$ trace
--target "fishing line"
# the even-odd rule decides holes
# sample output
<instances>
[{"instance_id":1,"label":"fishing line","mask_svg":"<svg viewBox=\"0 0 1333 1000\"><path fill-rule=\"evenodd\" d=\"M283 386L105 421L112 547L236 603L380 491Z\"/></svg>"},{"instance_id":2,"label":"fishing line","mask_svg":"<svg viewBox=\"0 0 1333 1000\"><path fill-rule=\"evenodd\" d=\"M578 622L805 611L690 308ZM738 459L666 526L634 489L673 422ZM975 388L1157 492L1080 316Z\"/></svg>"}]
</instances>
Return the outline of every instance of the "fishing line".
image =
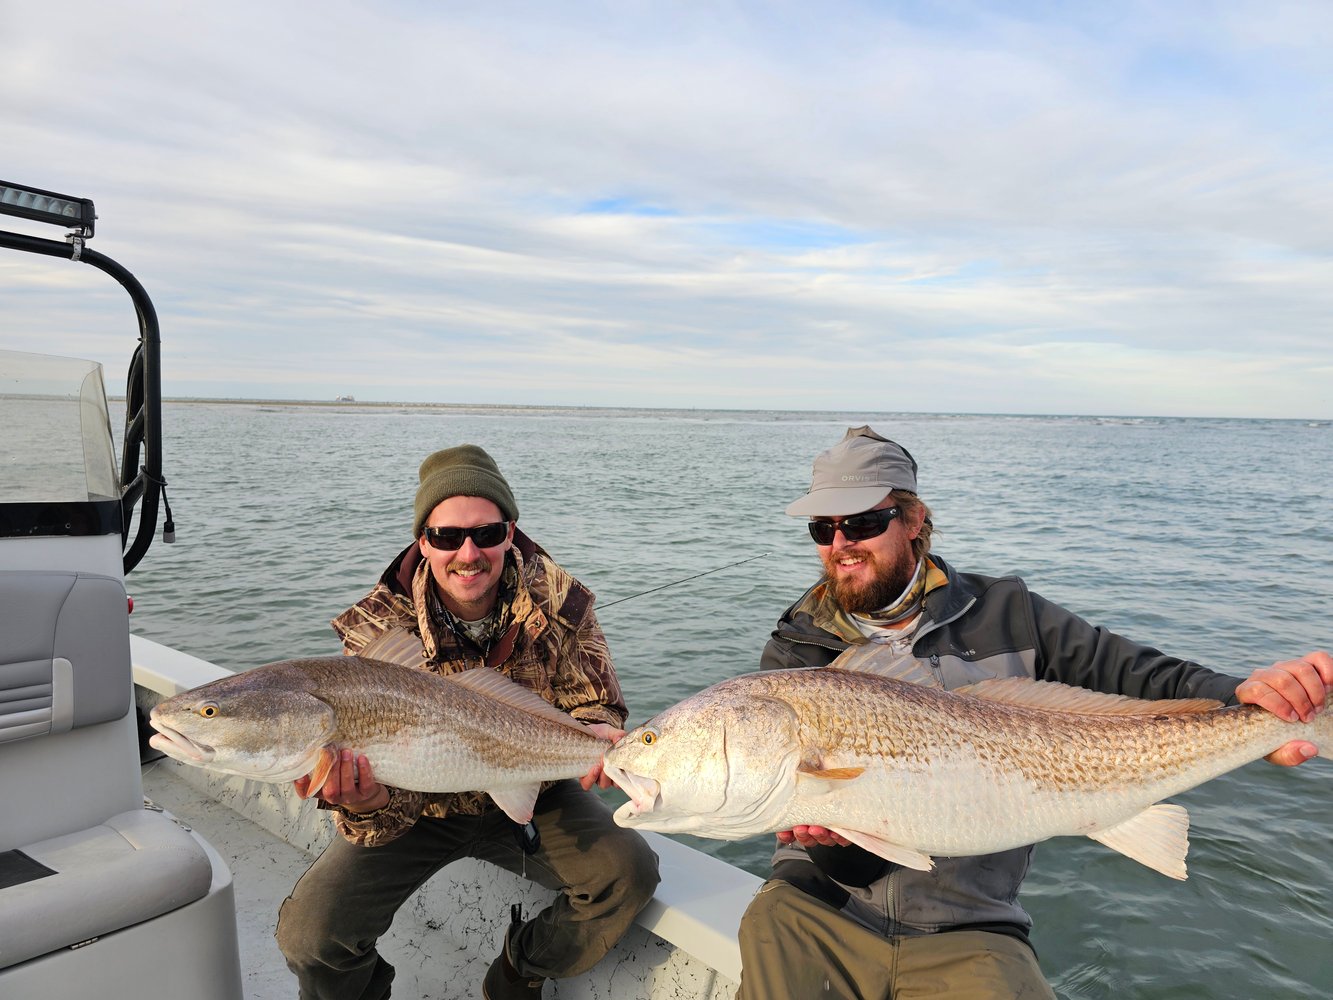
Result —
<instances>
[{"instance_id":1,"label":"fishing line","mask_svg":"<svg viewBox=\"0 0 1333 1000\"><path fill-rule=\"evenodd\" d=\"M766 552L722 566L718 567L623 598L594 606L596 611L600 611L606 608L656 592L727 569L737 566L768 556L771 552Z\"/></svg>"}]
</instances>

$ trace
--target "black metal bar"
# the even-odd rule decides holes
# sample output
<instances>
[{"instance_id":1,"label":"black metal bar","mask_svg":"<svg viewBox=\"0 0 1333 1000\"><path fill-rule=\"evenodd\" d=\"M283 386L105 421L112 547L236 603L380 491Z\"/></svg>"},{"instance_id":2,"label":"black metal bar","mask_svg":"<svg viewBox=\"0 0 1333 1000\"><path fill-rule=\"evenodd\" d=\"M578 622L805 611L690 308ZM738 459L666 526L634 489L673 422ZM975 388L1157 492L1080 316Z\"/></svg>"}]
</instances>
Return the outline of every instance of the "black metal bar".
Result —
<instances>
[{"instance_id":1,"label":"black metal bar","mask_svg":"<svg viewBox=\"0 0 1333 1000\"><path fill-rule=\"evenodd\" d=\"M0 246L29 252L73 259L74 255L74 247L70 243L4 231L0 231Z\"/></svg>"},{"instance_id":2,"label":"black metal bar","mask_svg":"<svg viewBox=\"0 0 1333 1000\"><path fill-rule=\"evenodd\" d=\"M66 242L0 231L0 247L75 260L97 268L112 277L125 288L133 301L140 329L140 339L127 376L126 420L121 471L121 529L124 552L124 571L127 575L142 559L153 539L162 487L160 337L156 311L146 292L133 274L113 259L86 247L81 238ZM136 534L131 542L129 534L135 503L142 498ZM142 466L139 461L140 446L143 450Z\"/></svg>"}]
</instances>

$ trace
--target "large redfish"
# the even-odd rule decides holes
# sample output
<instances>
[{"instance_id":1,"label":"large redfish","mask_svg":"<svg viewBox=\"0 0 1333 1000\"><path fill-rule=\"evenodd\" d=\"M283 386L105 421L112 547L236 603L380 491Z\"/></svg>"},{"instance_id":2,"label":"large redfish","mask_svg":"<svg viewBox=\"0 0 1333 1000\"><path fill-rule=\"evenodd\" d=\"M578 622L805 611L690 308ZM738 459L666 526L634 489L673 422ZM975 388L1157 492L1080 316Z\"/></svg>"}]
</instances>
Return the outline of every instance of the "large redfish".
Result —
<instances>
[{"instance_id":1,"label":"large redfish","mask_svg":"<svg viewBox=\"0 0 1333 1000\"><path fill-rule=\"evenodd\" d=\"M485 791L515 822L528 822L541 781L584 776L610 744L529 690L483 667L445 676L406 666L355 656L331 656L283 661L260 666L174 696L152 708L149 722L159 732L148 741L159 751L186 763L264 781L281 782L313 773L311 787L321 785L343 747L367 755L378 782L425 792Z\"/></svg>"},{"instance_id":2,"label":"large redfish","mask_svg":"<svg viewBox=\"0 0 1333 1000\"><path fill-rule=\"evenodd\" d=\"M1287 723L1257 706L1222 707L1211 701L1142 701L1022 678L987 681L955 692L860 671L876 651L858 652L862 667L758 672L725 680L679 703L626 734L605 756L605 771L631 798L614 813L620 826L733 840L807 824L827 827L881 857L908 867L929 871L932 857L981 855L1065 835L1085 835L1172 878L1186 878L1188 816L1184 808L1159 802L1265 755L1293 739L1307 739L1333 757L1333 711L1308 724Z\"/></svg>"}]
</instances>

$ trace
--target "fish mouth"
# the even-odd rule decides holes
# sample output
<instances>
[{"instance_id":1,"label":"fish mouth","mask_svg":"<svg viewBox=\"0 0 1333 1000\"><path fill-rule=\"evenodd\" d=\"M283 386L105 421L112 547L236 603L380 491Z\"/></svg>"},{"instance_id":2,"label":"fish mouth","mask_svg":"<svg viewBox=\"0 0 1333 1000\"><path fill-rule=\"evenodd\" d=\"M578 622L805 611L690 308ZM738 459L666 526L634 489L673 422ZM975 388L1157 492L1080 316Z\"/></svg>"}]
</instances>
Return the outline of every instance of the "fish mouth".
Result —
<instances>
[{"instance_id":1,"label":"fish mouth","mask_svg":"<svg viewBox=\"0 0 1333 1000\"><path fill-rule=\"evenodd\" d=\"M173 729L155 717L156 707L149 714L149 724L157 731L148 741L149 746L175 759L191 763L207 763L215 757L215 747L193 741L187 736Z\"/></svg>"},{"instance_id":2,"label":"fish mouth","mask_svg":"<svg viewBox=\"0 0 1333 1000\"><path fill-rule=\"evenodd\" d=\"M617 810L617 816L625 812L630 816L639 816L653 811L662 802L660 784L657 780L633 773L604 761L603 773L608 777L631 799Z\"/></svg>"}]
</instances>

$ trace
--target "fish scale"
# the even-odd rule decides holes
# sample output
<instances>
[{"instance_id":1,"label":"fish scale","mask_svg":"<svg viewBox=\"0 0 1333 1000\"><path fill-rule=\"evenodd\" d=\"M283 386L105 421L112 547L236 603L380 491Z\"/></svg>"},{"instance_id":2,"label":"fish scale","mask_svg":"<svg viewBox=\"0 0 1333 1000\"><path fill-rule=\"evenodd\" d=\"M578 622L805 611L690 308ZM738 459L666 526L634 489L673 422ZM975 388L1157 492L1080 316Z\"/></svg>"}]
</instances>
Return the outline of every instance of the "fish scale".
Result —
<instances>
[{"instance_id":1,"label":"fish scale","mask_svg":"<svg viewBox=\"0 0 1333 1000\"><path fill-rule=\"evenodd\" d=\"M1312 724L1288 723L1253 705L1199 711L1197 703L1143 702L1019 678L979 685L968 694L837 667L761 672L725 680L668 709L621 739L606 755L606 773L631 796L615 817L624 826L732 840L807 824L831 828L889 860L928 869L930 857L987 854L1061 835L1087 835L1174 877L1183 878L1187 822L1180 807L1155 804L1302 738L1333 751L1333 714L1322 714ZM1078 710L1054 710L1063 699Z\"/></svg>"}]
</instances>

